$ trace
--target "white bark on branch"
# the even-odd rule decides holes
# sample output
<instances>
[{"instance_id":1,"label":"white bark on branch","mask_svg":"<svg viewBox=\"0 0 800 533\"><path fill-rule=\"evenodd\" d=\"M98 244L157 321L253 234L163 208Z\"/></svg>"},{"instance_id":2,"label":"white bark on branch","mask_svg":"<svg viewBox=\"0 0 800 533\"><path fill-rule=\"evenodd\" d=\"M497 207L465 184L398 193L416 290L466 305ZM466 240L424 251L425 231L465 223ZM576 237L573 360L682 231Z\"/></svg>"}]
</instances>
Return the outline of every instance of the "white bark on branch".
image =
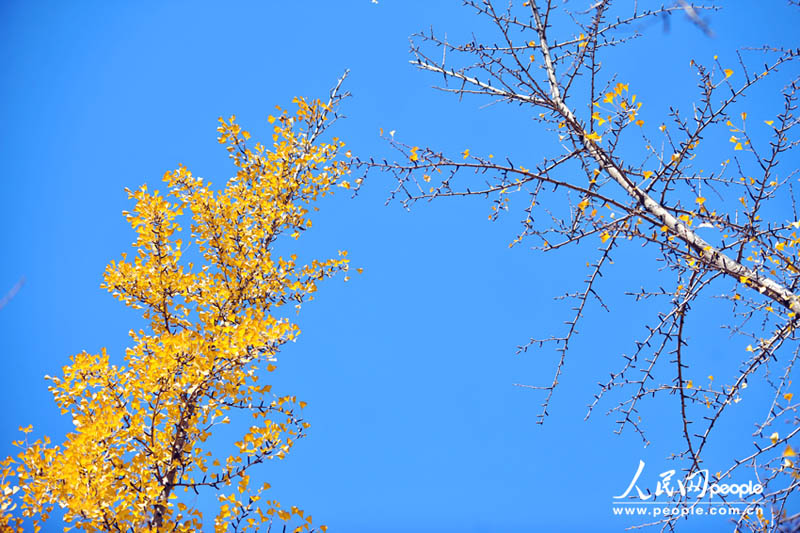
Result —
<instances>
[{"instance_id":1,"label":"white bark on branch","mask_svg":"<svg viewBox=\"0 0 800 533\"><path fill-rule=\"evenodd\" d=\"M676 236L688 245L709 265L740 282L744 282L761 293L794 312L800 314L800 298L787 288L771 278L761 275L731 258L699 236L627 177L612 160L588 135L570 108L566 105L561 96L553 62L547 42L545 29L535 2L530 2L539 38L539 48L543 57L547 74L552 104L576 134L581 136L585 148L590 155L608 175L612 177L624 190L646 210L659 220Z\"/></svg>"}]
</instances>

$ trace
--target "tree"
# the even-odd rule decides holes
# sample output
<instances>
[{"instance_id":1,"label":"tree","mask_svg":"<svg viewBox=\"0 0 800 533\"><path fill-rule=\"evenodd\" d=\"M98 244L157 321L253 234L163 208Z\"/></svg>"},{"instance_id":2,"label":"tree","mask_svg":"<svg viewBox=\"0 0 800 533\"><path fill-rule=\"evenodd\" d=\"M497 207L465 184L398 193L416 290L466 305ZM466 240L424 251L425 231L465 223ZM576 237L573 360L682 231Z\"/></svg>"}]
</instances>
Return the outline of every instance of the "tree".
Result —
<instances>
[{"instance_id":1,"label":"tree","mask_svg":"<svg viewBox=\"0 0 800 533\"><path fill-rule=\"evenodd\" d=\"M517 106L551 135L552 140L515 162L468 149L456 156L386 138L400 154L395 161L364 159L357 161L366 173L387 172L397 180L392 196L408 208L416 201L469 196L487 197L492 203L490 219L516 208L521 212L522 229L510 245L525 242L547 253L573 245L596 251L581 289L563 296L576 302L563 334L532 340L518 350L554 344L558 354L553 377L541 385L525 385L545 395L537 423L545 419L579 323L594 303L608 311L598 287L603 272L613 264L626 265L632 276L647 260L623 251L636 244L653 251L672 287L631 290L634 299L661 301L661 311L609 379L601 384L587 415L612 391L629 391L610 411L619 415L619 431L629 427L648 442L639 414L640 401L652 397L675 396L682 424L682 451L676 454L688 478L703 468L709 440L721 417L741 400L749 379L757 377L772 391L763 420L756 420L753 451L710 479L721 483L742 467L753 467L768 488L750 501L770 508L772 515L742 516L737 526L787 528L799 515L786 516L800 479L795 462L800 430L790 385L798 350L796 327L800 311L798 258L800 218L795 209L794 168L791 152L797 145L797 50L770 46L739 52L739 65L724 65L716 56L708 65L693 58L690 64L697 77L698 96L689 113L673 108L662 124L645 124L640 115L651 80L620 80L609 69L615 58L609 51L635 43L645 25L683 13L709 34L704 13L713 8L681 2L642 11L637 3L594 2L587 11L560 10L553 1L508 2L500 9L492 0L468 0L463 3L487 23L480 30L485 37L455 43L432 30L412 36L412 64L442 81L436 88L464 98L477 97ZM717 297L722 299L728 314L721 324L734 335L741 365L725 383L710 376L707 385L689 377L689 364L702 358L686 341L693 307ZM784 111L765 121L749 119L742 98L778 72L789 74L779 98ZM714 138L729 140L728 154L719 157ZM694 333L710 325L707 315ZM671 527L677 518L669 517L662 522ZM731 365L721 364L722 375ZM681 496L677 503L692 504Z\"/></svg>"},{"instance_id":2,"label":"tree","mask_svg":"<svg viewBox=\"0 0 800 533\"><path fill-rule=\"evenodd\" d=\"M69 527L92 531L199 531L210 524L190 498L204 489L214 491L221 505L213 522L215 531L262 530L276 518L297 524L293 531L326 531L325 525L312 529L312 517L296 507L285 509L264 494L270 485L254 488L250 484L251 468L270 459L283 459L309 426L300 416L304 403L291 395L275 396L262 377L275 369L275 358L284 343L295 340L300 330L280 313L288 303L297 308L312 299L319 281L349 269L345 251L338 258L298 264L296 255L280 256L275 252L287 235L296 240L311 224L308 207L338 186L349 186L341 177L349 171L346 163L336 158L344 143L335 138L327 143L320 137L337 117L336 109L343 96L340 81L327 102L296 98L297 112L268 118L274 128L272 149L260 143L248 148L249 135L234 120L220 120L218 141L226 145L237 171L220 192L182 166L163 176L169 193L149 192L146 186L128 192L135 205L126 217L137 235L135 256L111 262L105 270L103 287L128 306L142 311L148 328L129 332L133 342L120 367L108 353L74 355L60 377L50 377L50 389L62 413L71 417L75 428L61 445L54 445L47 437L31 442L25 438L16 442L22 453L3 462L2 495L2 530L22 531L22 517L33 518L37 531L59 505ZM221 446L214 428L225 423L242 432L226 458L216 455ZM191 212L191 229L187 233L178 222ZM21 518L10 514L19 505Z\"/></svg>"}]
</instances>

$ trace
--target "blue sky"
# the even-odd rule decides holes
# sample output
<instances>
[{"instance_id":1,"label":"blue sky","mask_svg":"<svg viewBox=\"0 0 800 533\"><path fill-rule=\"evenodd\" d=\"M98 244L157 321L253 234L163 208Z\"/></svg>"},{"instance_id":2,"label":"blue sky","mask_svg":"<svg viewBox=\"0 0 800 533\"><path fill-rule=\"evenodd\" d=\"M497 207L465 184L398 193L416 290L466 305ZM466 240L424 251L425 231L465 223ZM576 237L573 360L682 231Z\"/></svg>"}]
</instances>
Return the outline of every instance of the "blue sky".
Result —
<instances>
[{"instance_id":1,"label":"blue sky","mask_svg":"<svg viewBox=\"0 0 800 533\"><path fill-rule=\"evenodd\" d=\"M542 256L522 246L507 248L517 229L516 214L488 223L489 204L477 199L417 205L410 213L386 201L392 182L374 174L355 200L342 193L323 201L313 229L301 241L299 253L330 257L343 248L365 273L347 282L329 281L298 319L304 334L282 353L274 388L306 400L310 434L284 462L266 465L256 477L269 480L277 500L304 508L339 532L595 530L620 531L627 523L610 516L610 498L624 489L640 458L659 472L670 466L663 458L678 446L675 402L660 402L648 410L651 446L644 450L635 434L613 435L614 419L600 410L588 423L582 420L599 381L618 365L652 307L633 307L621 293L632 272L618 267L603 280L614 314L592 310L577 339L545 426L534 424L542 396L512 383L549 384L556 355L546 349L515 356L515 347L531 337L560 333L569 307L552 302L552 296L580 287L586 258L577 251ZM408 65L408 35L431 26L457 37L486 24L456 2L361 0L341 2L130 2L4 2L0 7L0 104L6 126L0 132L0 184L3 260L0 264L0 293L25 276L25 286L0 313L0 349L6 365L0 381L5 408L0 416L0 453L10 453L17 426L33 423L37 433L58 437L70 427L53 404L42 376L56 373L72 354L106 347L120 357L137 316L99 288L104 267L134 239L120 211L131 207L122 188L157 184L164 172L180 164L221 185L233 168L216 140L216 117L233 114L257 138L267 131L266 117L276 104L287 107L295 94L321 98L346 68L352 70L346 86L354 94L342 108L347 117L334 130L357 155L391 155L377 129L394 130L400 140L458 153L465 148L535 160L539 133L524 110L457 99L430 89L433 79ZM733 62L736 46L790 41L799 22L796 10L730 9L711 18L717 38L709 39L679 16L666 33L657 25L640 45L619 51L611 68L636 84L651 121L694 88L687 61L717 54ZM699 372L728 349L715 334L694 337ZM748 101L750 113L773 112L779 100ZM691 526L702 531L727 530L724 521L700 521ZM638 284L656 280L651 262L642 261ZM721 439L738 434L733 426L720 428Z\"/></svg>"}]
</instances>

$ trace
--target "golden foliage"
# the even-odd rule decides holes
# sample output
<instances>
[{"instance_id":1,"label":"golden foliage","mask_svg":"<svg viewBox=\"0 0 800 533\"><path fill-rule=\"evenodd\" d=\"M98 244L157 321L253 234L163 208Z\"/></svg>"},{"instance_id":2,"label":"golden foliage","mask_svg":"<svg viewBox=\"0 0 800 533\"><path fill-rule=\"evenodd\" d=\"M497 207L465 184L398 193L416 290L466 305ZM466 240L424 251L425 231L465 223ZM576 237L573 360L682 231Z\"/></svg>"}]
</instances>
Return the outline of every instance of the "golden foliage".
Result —
<instances>
[{"instance_id":1,"label":"golden foliage","mask_svg":"<svg viewBox=\"0 0 800 533\"><path fill-rule=\"evenodd\" d=\"M136 232L135 255L108 264L103 286L126 305L142 311L149 328L129 333L134 343L125 353L123 367L112 363L107 353L74 355L60 377L52 377L50 389L62 413L72 418L74 428L62 445L52 445L47 437L30 443L26 438L14 443L22 449L16 461L5 460L0 485L3 530L16 530L18 518L10 517L18 501L22 516L33 518L37 531L59 505L69 527L92 531L205 531L209 522L184 493L210 489L216 492L221 505L213 522L215 531L225 531L232 523L237 531L255 530L274 518L299 521L295 531L311 531L311 517L296 507L286 510L261 495L269 486L251 490L249 469L269 459L283 458L308 426L297 413L305 404L294 397L269 395L272 386L262 383L262 375L275 369L275 356L282 344L296 338L299 328L275 313L280 306L310 301L319 281L349 267L344 251L339 258L298 264L296 256L275 256L274 247L280 236L297 237L312 224L307 214L311 203L330 192L349 168L335 158L343 143L334 138L331 143L317 142L332 112L331 104L294 99L298 112L269 118L273 128L271 151L261 144L246 146L249 135L234 120L220 120L219 142L225 144L238 172L220 192L183 167L165 174L166 195L143 187L128 194L136 205L126 218ZM230 423L245 430L227 457L215 457L209 439L217 425ZM189 263L181 236L187 237L199 264ZM190 216L188 236L179 221Z\"/></svg>"}]
</instances>

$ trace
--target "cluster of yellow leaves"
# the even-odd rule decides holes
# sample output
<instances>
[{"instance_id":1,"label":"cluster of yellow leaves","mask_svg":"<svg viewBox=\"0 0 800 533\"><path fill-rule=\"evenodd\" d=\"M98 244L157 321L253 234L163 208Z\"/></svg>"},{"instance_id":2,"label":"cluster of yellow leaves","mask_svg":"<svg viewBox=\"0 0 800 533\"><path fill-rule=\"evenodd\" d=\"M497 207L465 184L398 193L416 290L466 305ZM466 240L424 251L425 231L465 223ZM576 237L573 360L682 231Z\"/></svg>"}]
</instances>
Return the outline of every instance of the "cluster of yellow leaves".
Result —
<instances>
[{"instance_id":1,"label":"cluster of yellow leaves","mask_svg":"<svg viewBox=\"0 0 800 533\"><path fill-rule=\"evenodd\" d=\"M615 116L622 116L630 123L634 123L640 127L644 125L644 121L637 118L639 111L642 106L642 101L637 102L637 95L634 94L628 97L629 84L617 83L612 91L605 93L602 102L611 106L611 113L603 117L600 112L601 106L599 102L594 102L594 106L599 110L592 112L592 119L596 121L598 126L611 122Z\"/></svg>"},{"instance_id":2,"label":"cluster of yellow leaves","mask_svg":"<svg viewBox=\"0 0 800 533\"><path fill-rule=\"evenodd\" d=\"M796 479L800 479L800 473L794 466L794 459L798 454L792 447L792 446L787 443L785 448L781 455L783 459L783 467L789 470L792 476ZM769 437L771 443L774 447L780 439L779 432L773 432ZM787 394L783 396L789 396L790 401L792 394Z\"/></svg>"},{"instance_id":3,"label":"cluster of yellow leaves","mask_svg":"<svg viewBox=\"0 0 800 533\"><path fill-rule=\"evenodd\" d=\"M739 151L744 149L742 141L744 140L744 145L750 144L748 140L740 138L739 136L735 135L735 133L740 133L744 134L744 125L741 129L734 126L734 124L730 120L726 120L726 124L729 128L732 134L728 141L734 144L734 150ZM746 120L747 116L747 112L742 112L741 115L743 125Z\"/></svg>"},{"instance_id":4,"label":"cluster of yellow leaves","mask_svg":"<svg viewBox=\"0 0 800 533\"><path fill-rule=\"evenodd\" d=\"M123 367L112 364L106 352L76 354L49 387L62 413L71 417L74 427L62 445L52 446L47 438L30 443L26 439L15 442L22 450L14 463L7 459L0 482L4 526L11 524L11 488L6 477L16 475L22 517L33 517L37 530L56 505L64 509L65 523L85 531L199 531L204 529L203 514L184 493L236 485L237 491L223 500L213 527L222 532L235 520L241 531L260 530L277 515L281 519L300 518L296 531L311 531L311 518L300 510L282 511L276 501L264 502L266 513L257 504L264 489L250 491L248 469L273 457L282 459L308 426L297 413L305 405L292 396L269 396L271 386L263 384L263 370L272 371L280 345L297 337L297 327L274 313L279 306L311 300L319 281L349 268L346 256L299 265L295 256L276 256L273 249L280 235L296 237L312 225L307 213L311 203L330 192L349 169L335 158L343 143L334 138L331 143L317 142L331 110L325 103L296 99L297 112L268 119L273 125L272 150L258 143L251 149L245 142L250 136L233 119L220 121L218 142L226 144L237 173L220 192L182 167L164 175L168 195L142 188L128 193L136 205L126 218L136 232L135 255L107 265L103 286L131 308L142 309L150 328L130 333L134 345L126 351ZM233 420L248 427L226 457L215 457L207 445L214 426ZM198 265L185 261L181 235L187 236ZM178 221L190 216L190 230L186 232Z\"/></svg>"},{"instance_id":5,"label":"cluster of yellow leaves","mask_svg":"<svg viewBox=\"0 0 800 533\"><path fill-rule=\"evenodd\" d=\"M24 530L22 526L22 517L13 517L12 513L17 507L17 503L13 500L13 496L19 491L19 487L11 484L14 477L13 459L9 457L0 462L0 531L7 533L22 533Z\"/></svg>"},{"instance_id":6,"label":"cluster of yellow leaves","mask_svg":"<svg viewBox=\"0 0 800 533\"><path fill-rule=\"evenodd\" d=\"M800 221L795 221L786 225L784 230L774 232L774 242L771 246L753 245L745 257L745 260L751 263L751 267L757 271L762 271L771 275L776 275L779 269L784 269L794 273L800 272L800 237L797 231L791 231L800 227ZM745 276L741 276L739 282L746 285L752 281ZM770 306L766 306L765 310L772 312L775 310ZM795 312L788 312L787 316L791 318L795 316ZM740 198L740 202L746 206L745 198Z\"/></svg>"}]
</instances>

